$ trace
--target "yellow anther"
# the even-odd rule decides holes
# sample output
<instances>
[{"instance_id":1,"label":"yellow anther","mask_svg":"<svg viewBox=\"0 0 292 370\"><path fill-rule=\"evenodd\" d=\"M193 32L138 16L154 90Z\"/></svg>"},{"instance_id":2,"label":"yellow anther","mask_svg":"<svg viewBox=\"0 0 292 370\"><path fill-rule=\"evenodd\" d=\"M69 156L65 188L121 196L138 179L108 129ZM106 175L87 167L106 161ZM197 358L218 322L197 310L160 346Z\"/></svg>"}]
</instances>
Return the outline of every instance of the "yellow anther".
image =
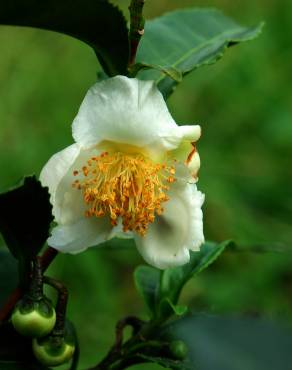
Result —
<instances>
[{"instance_id":1,"label":"yellow anther","mask_svg":"<svg viewBox=\"0 0 292 370\"><path fill-rule=\"evenodd\" d=\"M163 211L162 203L168 201L169 199L165 192L169 189L169 185L175 181L175 167L170 167L165 164L158 164L141 154L128 154L120 152L109 153L104 151L98 156L90 158L87 162L88 166L83 166L81 171L74 171L73 174L83 176L80 180L76 180L71 186L82 190L84 202L90 207L85 213L85 217L101 217L108 215L113 226L117 226L118 218L121 218L124 231L134 231L142 236L146 234L149 223L153 223L156 215L160 215Z\"/></svg>"}]
</instances>

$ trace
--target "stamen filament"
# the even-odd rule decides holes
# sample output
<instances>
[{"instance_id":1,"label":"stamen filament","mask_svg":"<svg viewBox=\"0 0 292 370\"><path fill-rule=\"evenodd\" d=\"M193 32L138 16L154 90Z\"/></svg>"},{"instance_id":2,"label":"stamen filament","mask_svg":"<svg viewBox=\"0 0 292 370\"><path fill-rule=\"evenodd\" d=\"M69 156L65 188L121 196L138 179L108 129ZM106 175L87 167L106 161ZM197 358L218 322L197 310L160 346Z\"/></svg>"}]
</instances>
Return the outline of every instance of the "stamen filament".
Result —
<instances>
[{"instance_id":1,"label":"stamen filament","mask_svg":"<svg viewBox=\"0 0 292 370\"><path fill-rule=\"evenodd\" d=\"M175 181L175 167L164 164L158 164L141 154L128 154L120 152L109 153L104 151L101 155L90 158L80 171L74 170L73 176L83 175L82 179L73 181L72 186L82 191L84 201L89 207L85 213L85 217L102 217L109 214L112 226L117 225L119 216L121 217L124 231L134 231L143 236L147 232L148 224L154 222L155 216L162 214L163 210L162 203L166 202L169 198L165 193L169 190L169 186Z\"/></svg>"}]
</instances>

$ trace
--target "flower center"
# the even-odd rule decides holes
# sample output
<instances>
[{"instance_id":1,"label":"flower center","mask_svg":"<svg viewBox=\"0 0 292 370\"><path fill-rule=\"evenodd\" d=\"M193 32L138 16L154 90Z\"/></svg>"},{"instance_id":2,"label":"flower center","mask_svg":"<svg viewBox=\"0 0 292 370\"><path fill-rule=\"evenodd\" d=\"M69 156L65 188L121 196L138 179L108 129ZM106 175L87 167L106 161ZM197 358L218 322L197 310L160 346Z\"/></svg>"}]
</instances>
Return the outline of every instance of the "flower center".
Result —
<instances>
[{"instance_id":1,"label":"flower center","mask_svg":"<svg viewBox=\"0 0 292 370\"><path fill-rule=\"evenodd\" d=\"M113 226L117 226L117 219L121 216L123 227L123 231L134 231L143 236L146 233L149 223L154 222L155 214L160 215L163 211L162 203L169 199L165 193L169 189L169 185L175 181L174 175L175 171L174 167L155 163L148 158L141 154L128 154L120 152L109 153L104 151L101 155L92 157L82 169L73 173L75 176L81 175L83 179L77 180L73 183L73 187L82 190L85 203L89 206L85 213L86 218L94 216L99 217L109 215Z\"/></svg>"}]
</instances>

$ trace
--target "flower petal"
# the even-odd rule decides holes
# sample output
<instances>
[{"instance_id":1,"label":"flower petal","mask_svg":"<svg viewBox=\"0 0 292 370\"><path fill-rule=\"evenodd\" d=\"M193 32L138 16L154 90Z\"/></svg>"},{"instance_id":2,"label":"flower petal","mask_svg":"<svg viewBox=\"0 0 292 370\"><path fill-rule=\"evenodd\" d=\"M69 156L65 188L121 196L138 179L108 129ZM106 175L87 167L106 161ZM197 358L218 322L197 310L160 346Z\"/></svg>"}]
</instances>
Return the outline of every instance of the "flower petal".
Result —
<instances>
[{"instance_id":1,"label":"flower petal","mask_svg":"<svg viewBox=\"0 0 292 370\"><path fill-rule=\"evenodd\" d=\"M52 247L64 253L71 253L73 254L81 252L89 247L95 246L107 240L110 234L111 226L108 218L83 218L75 223L67 225L59 225L55 227L52 231L52 235L48 240L48 244Z\"/></svg>"},{"instance_id":2,"label":"flower petal","mask_svg":"<svg viewBox=\"0 0 292 370\"><path fill-rule=\"evenodd\" d=\"M97 144L103 141L110 141L134 145L140 147L154 146L158 149L174 149L185 135L193 137L198 137L198 130L192 127L191 131L177 126L170 114L163 98L153 81L143 81L122 76L117 76L95 84L88 92L73 123L73 136L77 143L86 148Z\"/></svg>"},{"instance_id":3,"label":"flower petal","mask_svg":"<svg viewBox=\"0 0 292 370\"><path fill-rule=\"evenodd\" d=\"M67 224L71 224L85 217L86 205L83 199L83 195L81 191L71 186L76 179L73 173L76 170L80 170L87 162L91 157L99 155L101 151L96 148L92 149L84 150L84 149L79 151L78 156L75 157L73 162L67 167L67 171L58 185L55 190L55 194L53 206L53 213L55 217L56 222L64 225Z\"/></svg>"},{"instance_id":4,"label":"flower petal","mask_svg":"<svg viewBox=\"0 0 292 370\"><path fill-rule=\"evenodd\" d=\"M47 186L51 195L51 202L54 203L54 199L56 190L60 182L67 173L69 169L78 156L80 152L80 148L78 144L73 144L68 147L52 156L43 168L40 175L40 180L43 186Z\"/></svg>"},{"instance_id":5,"label":"flower petal","mask_svg":"<svg viewBox=\"0 0 292 370\"><path fill-rule=\"evenodd\" d=\"M182 136L182 137L185 141L196 142L200 138L201 134L201 129L200 125L184 125L179 127L179 130Z\"/></svg>"},{"instance_id":6,"label":"flower petal","mask_svg":"<svg viewBox=\"0 0 292 370\"><path fill-rule=\"evenodd\" d=\"M143 237L135 236L136 244L139 251L145 260L150 264L158 268L163 269L170 267L182 265L189 261L189 250L198 250L204 240L201 207L204 200L203 194L197 190L195 185L189 184L184 185L176 184L169 193L170 200L165 205L165 212L160 216L156 216L154 223L150 225L146 235Z\"/></svg>"},{"instance_id":7,"label":"flower petal","mask_svg":"<svg viewBox=\"0 0 292 370\"><path fill-rule=\"evenodd\" d=\"M176 179L183 179L187 182L191 182L194 183L198 181L198 173L200 166L200 158L199 154L194 146L191 141L185 141L183 140L178 147L174 150L168 152L168 159L176 159Z\"/></svg>"}]
</instances>

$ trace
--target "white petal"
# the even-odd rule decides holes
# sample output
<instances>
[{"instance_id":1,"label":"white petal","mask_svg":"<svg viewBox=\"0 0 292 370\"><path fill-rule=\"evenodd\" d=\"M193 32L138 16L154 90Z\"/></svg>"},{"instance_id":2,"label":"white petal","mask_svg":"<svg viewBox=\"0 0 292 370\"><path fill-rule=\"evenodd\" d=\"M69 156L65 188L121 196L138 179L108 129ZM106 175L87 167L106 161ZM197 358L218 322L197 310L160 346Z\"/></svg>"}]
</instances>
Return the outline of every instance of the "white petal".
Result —
<instances>
[{"instance_id":1,"label":"white petal","mask_svg":"<svg viewBox=\"0 0 292 370\"><path fill-rule=\"evenodd\" d=\"M111 229L110 221L106 218L95 218L84 218L75 223L67 225L59 225L55 227L52 231L52 235L48 240L48 244L61 252L66 253L71 253L73 254L81 252L89 247L95 246L107 240L110 233Z\"/></svg>"},{"instance_id":2,"label":"white petal","mask_svg":"<svg viewBox=\"0 0 292 370\"><path fill-rule=\"evenodd\" d=\"M180 126L179 129L183 139L187 141L194 142L195 142L200 138L201 134L201 127L198 125L194 125L190 126L186 125L184 126Z\"/></svg>"},{"instance_id":3,"label":"white petal","mask_svg":"<svg viewBox=\"0 0 292 370\"><path fill-rule=\"evenodd\" d=\"M190 160L187 164L187 166L190 172L193 177L193 178L197 179L197 175L200 168L200 157L198 152L195 152L192 156Z\"/></svg>"},{"instance_id":4,"label":"white petal","mask_svg":"<svg viewBox=\"0 0 292 370\"><path fill-rule=\"evenodd\" d=\"M40 180L43 186L48 186L51 197L51 202L54 203L55 193L58 186L63 177L67 174L68 170L76 159L80 152L80 148L78 144L73 144L68 147L52 156L47 163L43 168L40 175Z\"/></svg>"},{"instance_id":5,"label":"white petal","mask_svg":"<svg viewBox=\"0 0 292 370\"><path fill-rule=\"evenodd\" d=\"M88 92L73 123L73 137L80 145L86 148L99 143L105 140L133 145L140 147L146 147L151 145L161 149L175 149L185 133L178 127L168 111L166 104L161 94L153 81L143 81L122 76L117 76L95 84Z\"/></svg>"},{"instance_id":6,"label":"white petal","mask_svg":"<svg viewBox=\"0 0 292 370\"><path fill-rule=\"evenodd\" d=\"M85 217L84 215L87 208L83 199L82 191L72 187L72 185L76 178L73 174L74 170L80 170L87 162L92 156L96 156L100 154L100 150L95 148L91 149L85 150L80 150L79 154L75 158L74 162L70 164L67 169L67 173L65 175L59 183L55 191L55 194L53 206L53 213L55 217L56 222L63 225L67 224L71 224Z\"/></svg>"},{"instance_id":7,"label":"white petal","mask_svg":"<svg viewBox=\"0 0 292 370\"><path fill-rule=\"evenodd\" d=\"M204 202L205 195L196 189L195 185L189 185L191 195L189 195L190 199L190 205L189 203L190 211L190 228L189 237L186 243L189 249L193 251L199 251L201 245L205 240L203 232L203 213L201 208Z\"/></svg>"},{"instance_id":8,"label":"white petal","mask_svg":"<svg viewBox=\"0 0 292 370\"><path fill-rule=\"evenodd\" d=\"M188 141L182 140L179 146L175 150L168 152L168 156L169 160L174 159L177 161L175 165L176 171L175 177L179 180L182 180L186 182L190 182L195 183L198 179L197 175L200 167L200 157L193 144L192 140Z\"/></svg>"},{"instance_id":9,"label":"white petal","mask_svg":"<svg viewBox=\"0 0 292 370\"><path fill-rule=\"evenodd\" d=\"M150 225L148 231L144 237L135 236L137 247L144 259L150 264L161 269L182 265L189 261L189 250L198 250L204 239L201 207L204 200L203 194L196 189L195 185L189 184L173 186L169 194L170 200L165 203L165 210L162 215L156 217L154 223Z\"/></svg>"}]
</instances>

